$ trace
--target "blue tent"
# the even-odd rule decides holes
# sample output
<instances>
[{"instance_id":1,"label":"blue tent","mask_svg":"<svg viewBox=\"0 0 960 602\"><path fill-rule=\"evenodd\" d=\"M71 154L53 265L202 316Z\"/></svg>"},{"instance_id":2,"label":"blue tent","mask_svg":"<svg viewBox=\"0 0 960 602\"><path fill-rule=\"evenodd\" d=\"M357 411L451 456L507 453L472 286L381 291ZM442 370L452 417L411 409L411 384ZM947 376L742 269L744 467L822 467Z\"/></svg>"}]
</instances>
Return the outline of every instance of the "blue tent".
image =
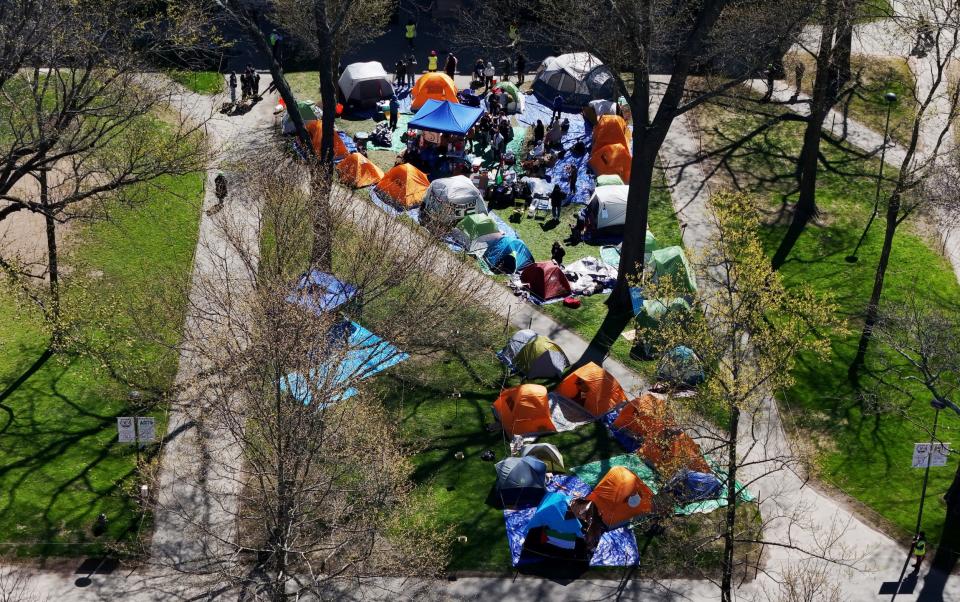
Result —
<instances>
[{"instance_id":1,"label":"blue tent","mask_svg":"<svg viewBox=\"0 0 960 602\"><path fill-rule=\"evenodd\" d=\"M308 378L299 373L291 373L281 380L280 386L283 391L289 390L294 397L306 405L311 404L312 396L308 383L312 381L317 386L335 387L349 380L365 379L405 360L409 357L406 353L400 352L392 345L355 322L345 322L332 329L338 333L343 333L348 350L335 367L335 373L331 378L329 374L330 366L322 366L312 369ZM339 396L339 400L346 399L356 394L356 389L350 387Z\"/></svg>"},{"instance_id":2,"label":"blue tent","mask_svg":"<svg viewBox=\"0 0 960 602\"><path fill-rule=\"evenodd\" d=\"M701 360L692 349L682 345L674 348L663 355L657 366L657 379L676 385L683 385L694 387L704 382L705 374Z\"/></svg>"},{"instance_id":3,"label":"blue tent","mask_svg":"<svg viewBox=\"0 0 960 602\"><path fill-rule=\"evenodd\" d=\"M531 456L522 457L508 457L494 465L497 475L495 489L504 508L515 508L535 506L541 501L544 496L546 487L546 466L544 462Z\"/></svg>"},{"instance_id":4,"label":"blue tent","mask_svg":"<svg viewBox=\"0 0 960 602\"><path fill-rule=\"evenodd\" d=\"M507 273L514 273L534 262L533 256L525 244L519 238L505 236L489 243L483 257L492 269Z\"/></svg>"},{"instance_id":5,"label":"blue tent","mask_svg":"<svg viewBox=\"0 0 960 602\"><path fill-rule=\"evenodd\" d=\"M426 102L408 124L409 128L450 134L465 135L479 119L483 112L481 108L465 106L461 104L431 99Z\"/></svg>"},{"instance_id":6,"label":"blue tent","mask_svg":"<svg viewBox=\"0 0 960 602\"><path fill-rule=\"evenodd\" d=\"M354 286L343 282L332 275L318 270L314 270L299 277L292 293L286 297L286 301L303 307L312 311L318 315L335 309L344 304L356 295L358 289Z\"/></svg>"},{"instance_id":7,"label":"blue tent","mask_svg":"<svg viewBox=\"0 0 960 602\"><path fill-rule=\"evenodd\" d=\"M674 496L679 504L683 504L710 499L718 498L723 494L724 488L723 483L713 474L692 471L684 469L675 474L664 489Z\"/></svg>"}]
</instances>

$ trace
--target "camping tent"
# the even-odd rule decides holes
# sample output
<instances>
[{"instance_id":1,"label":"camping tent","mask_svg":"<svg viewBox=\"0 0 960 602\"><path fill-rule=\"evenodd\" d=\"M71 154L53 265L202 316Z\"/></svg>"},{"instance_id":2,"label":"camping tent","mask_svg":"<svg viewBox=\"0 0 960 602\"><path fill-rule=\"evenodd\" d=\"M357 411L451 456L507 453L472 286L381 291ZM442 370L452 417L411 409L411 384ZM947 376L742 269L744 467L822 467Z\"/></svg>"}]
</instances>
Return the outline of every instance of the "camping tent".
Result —
<instances>
[{"instance_id":1,"label":"camping tent","mask_svg":"<svg viewBox=\"0 0 960 602\"><path fill-rule=\"evenodd\" d=\"M319 122L321 115L321 110L311 101L307 100L305 101L296 101L297 109L305 125L314 121ZM288 109L281 118L281 128L283 134L295 134L296 128L291 117Z\"/></svg>"},{"instance_id":2,"label":"camping tent","mask_svg":"<svg viewBox=\"0 0 960 602\"><path fill-rule=\"evenodd\" d=\"M627 211L627 198L630 186L624 185L609 185L596 188L583 212L586 229L585 234L588 238L594 236L611 236L622 235Z\"/></svg>"},{"instance_id":3,"label":"camping tent","mask_svg":"<svg viewBox=\"0 0 960 602\"><path fill-rule=\"evenodd\" d=\"M678 502L683 504L710 499L714 499L722 496L724 489L723 483L711 472L706 473L682 469L673 476L664 488L666 492L670 493Z\"/></svg>"},{"instance_id":4,"label":"camping tent","mask_svg":"<svg viewBox=\"0 0 960 602\"><path fill-rule=\"evenodd\" d=\"M471 107L444 100L443 101L430 99L426 101L413 118L408 124L408 128L464 136L473 127L483 114L483 110L476 107Z\"/></svg>"},{"instance_id":5,"label":"camping tent","mask_svg":"<svg viewBox=\"0 0 960 602\"><path fill-rule=\"evenodd\" d=\"M492 241L504 236L499 230L495 220L488 214L469 214L459 222L452 233L454 240L469 252L474 252L485 248Z\"/></svg>"},{"instance_id":6,"label":"camping tent","mask_svg":"<svg viewBox=\"0 0 960 602\"><path fill-rule=\"evenodd\" d=\"M559 450L555 445L547 443L536 443L524 445L521 450L521 456L530 456L538 459L545 463L548 471L556 473L562 473L565 469L563 459Z\"/></svg>"},{"instance_id":7,"label":"camping tent","mask_svg":"<svg viewBox=\"0 0 960 602\"><path fill-rule=\"evenodd\" d=\"M381 199L405 210L417 207L422 201L430 184L428 177L418 169L409 163L404 163L395 166L386 172L374 190Z\"/></svg>"},{"instance_id":8,"label":"camping tent","mask_svg":"<svg viewBox=\"0 0 960 602\"><path fill-rule=\"evenodd\" d=\"M546 465L538 459L533 457L508 457L494 465L497 473L495 489L502 503L505 508L529 507L538 504L545 494L546 488Z\"/></svg>"},{"instance_id":9,"label":"camping tent","mask_svg":"<svg viewBox=\"0 0 960 602\"><path fill-rule=\"evenodd\" d=\"M340 176L342 182L355 188L359 188L373 185L379 182L383 178L384 174L380 168L360 153L351 153L344 159L337 164L336 168Z\"/></svg>"},{"instance_id":10,"label":"camping tent","mask_svg":"<svg viewBox=\"0 0 960 602\"><path fill-rule=\"evenodd\" d=\"M657 364L657 376L658 380L673 384L694 387L702 383L705 379L704 369L700 359L694 351L684 346L678 346L665 353Z\"/></svg>"},{"instance_id":11,"label":"camping tent","mask_svg":"<svg viewBox=\"0 0 960 602\"><path fill-rule=\"evenodd\" d=\"M568 497L560 492L550 492L543 497L526 527L522 552L534 559L546 559L554 563L559 559L585 562L589 561L591 552L587 547L582 523L574 516L567 517L570 509Z\"/></svg>"},{"instance_id":12,"label":"camping tent","mask_svg":"<svg viewBox=\"0 0 960 602\"><path fill-rule=\"evenodd\" d=\"M480 192L468 177L461 175L446 178L442 178L432 181L426 192L423 202L422 212L428 214L430 219L451 225L455 224L467 215L477 213L487 213L487 207Z\"/></svg>"},{"instance_id":13,"label":"camping tent","mask_svg":"<svg viewBox=\"0 0 960 602\"><path fill-rule=\"evenodd\" d=\"M653 282L658 282L660 278L666 275L677 276L689 292L695 292L697 288L696 280L694 274L682 248L677 245L653 251L648 261L648 266L652 271Z\"/></svg>"},{"instance_id":14,"label":"camping tent","mask_svg":"<svg viewBox=\"0 0 960 602\"><path fill-rule=\"evenodd\" d=\"M624 185L624 182L619 175L613 174L609 174L605 175L601 175L596 178L596 187L615 185Z\"/></svg>"},{"instance_id":15,"label":"camping tent","mask_svg":"<svg viewBox=\"0 0 960 602\"><path fill-rule=\"evenodd\" d=\"M528 286L530 293L544 301L567 296L571 294L570 284L562 269L554 261L545 261L531 264L522 270L519 280Z\"/></svg>"},{"instance_id":16,"label":"camping tent","mask_svg":"<svg viewBox=\"0 0 960 602\"><path fill-rule=\"evenodd\" d=\"M573 112L579 111L592 100L597 99L613 100L615 93L615 85L612 73L598 58L586 52L580 52L545 58L536 74L533 84L533 91L541 102L550 107L558 95L564 98L563 110Z\"/></svg>"},{"instance_id":17,"label":"camping tent","mask_svg":"<svg viewBox=\"0 0 960 602\"><path fill-rule=\"evenodd\" d=\"M595 416L602 416L612 409L618 404L627 400L627 396L614 376L595 363L590 362L568 375L555 390L556 393L581 404L590 413Z\"/></svg>"},{"instance_id":18,"label":"camping tent","mask_svg":"<svg viewBox=\"0 0 960 602\"><path fill-rule=\"evenodd\" d=\"M522 240L508 235L489 243L484 254L484 259L492 269L507 274L512 274L532 263L534 259L531 253Z\"/></svg>"},{"instance_id":19,"label":"camping tent","mask_svg":"<svg viewBox=\"0 0 960 602\"><path fill-rule=\"evenodd\" d=\"M345 67L338 81L338 85L342 99L345 104L355 103L361 106L368 107L374 106L380 100L390 98L394 92L393 86L388 75L379 61L353 63Z\"/></svg>"},{"instance_id":20,"label":"camping tent","mask_svg":"<svg viewBox=\"0 0 960 602\"><path fill-rule=\"evenodd\" d=\"M652 512L653 506L653 493L638 476L624 466L614 466L606 474L586 498L595 504L605 525L611 529L619 526L638 516Z\"/></svg>"},{"instance_id":21,"label":"camping tent","mask_svg":"<svg viewBox=\"0 0 960 602\"><path fill-rule=\"evenodd\" d=\"M525 97L524 95L515 84L509 81L500 81L496 87L509 97L510 101L514 105L508 104L506 108L507 112L523 113L525 109Z\"/></svg>"},{"instance_id":22,"label":"camping tent","mask_svg":"<svg viewBox=\"0 0 960 602\"><path fill-rule=\"evenodd\" d=\"M525 329L516 332L512 335L506 346L497 354L498 358L512 371L523 375L527 378L558 378L571 364L562 349L555 343L546 337L539 335L532 330Z\"/></svg>"},{"instance_id":23,"label":"camping tent","mask_svg":"<svg viewBox=\"0 0 960 602\"><path fill-rule=\"evenodd\" d=\"M668 429L655 436L646 437L638 453L649 464L664 478L684 469L707 473L712 471L704 459L699 445L685 433Z\"/></svg>"},{"instance_id":24,"label":"camping tent","mask_svg":"<svg viewBox=\"0 0 960 602\"><path fill-rule=\"evenodd\" d=\"M595 126L602 115L616 115L618 106L615 101L599 99L590 101L583 111L584 117L590 124Z\"/></svg>"},{"instance_id":25,"label":"camping tent","mask_svg":"<svg viewBox=\"0 0 960 602\"><path fill-rule=\"evenodd\" d=\"M412 100L411 108L415 111L419 110L429 99L440 100L445 100L458 104L457 89L452 79L443 72L430 72L421 76L416 82L411 92Z\"/></svg>"},{"instance_id":26,"label":"camping tent","mask_svg":"<svg viewBox=\"0 0 960 602\"><path fill-rule=\"evenodd\" d=\"M597 175L618 175L625 182L629 182L631 170L631 155L628 147L618 143L593 148L588 164Z\"/></svg>"},{"instance_id":27,"label":"camping tent","mask_svg":"<svg viewBox=\"0 0 960 602\"><path fill-rule=\"evenodd\" d=\"M503 429L509 436L518 435L529 435L550 432L556 432L556 427L552 420L547 389L541 385L533 384L523 384L518 386L503 390L493 405L494 411Z\"/></svg>"},{"instance_id":28,"label":"camping tent","mask_svg":"<svg viewBox=\"0 0 960 602\"><path fill-rule=\"evenodd\" d=\"M315 120L307 123L305 127L310 136L314 150L319 156L323 134L321 121ZM344 159L349 153L348 149L335 129L334 134L334 155L336 159Z\"/></svg>"},{"instance_id":29,"label":"camping tent","mask_svg":"<svg viewBox=\"0 0 960 602\"><path fill-rule=\"evenodd\" d=\"M609 144L620 144L628 149L632 147L626 124L622 117L615 115L605 115L600 117L596 126L593 131L592 138L593 148L599 149Z\"/></svg>"},{"instance_id":30,"label":"camping tent","mask_svg":"<svg viewBox=\"0 0 960 602\"><path fill-rule=\"evenodd\" d=\"M689 312L692 306L684 299L679 297L667 301L656 299L644 299L641 306L636 314L638 326L646 328L657 328L665 316L670 312Z\"/></svg>"},{"instance_id":31,"label":"camping tent","mask_svg":"<svg viewBox=\"0 0 960 602\"><path fill-rule=\"evenodd\" d=\"M343 282L332 275L318 270L313 270L300 276L293 290L286 298L287 302L303 307L318 315L334 310L345 304L357 294L357 287Z\"/></svg>"},{"instance_id":32,"label":"camping tent","mask_svg":"<svg viewBox=\"0 0 960 602\"><path fill-rule=\"evenodd\" d=\"M640 397L629 401L622 409L612 425L614 429L626 431L634 437L642 439L659 436L666 429L672 426L672 422L666 402L663 398L648 392Z\"/></svg>"}]
</instances>

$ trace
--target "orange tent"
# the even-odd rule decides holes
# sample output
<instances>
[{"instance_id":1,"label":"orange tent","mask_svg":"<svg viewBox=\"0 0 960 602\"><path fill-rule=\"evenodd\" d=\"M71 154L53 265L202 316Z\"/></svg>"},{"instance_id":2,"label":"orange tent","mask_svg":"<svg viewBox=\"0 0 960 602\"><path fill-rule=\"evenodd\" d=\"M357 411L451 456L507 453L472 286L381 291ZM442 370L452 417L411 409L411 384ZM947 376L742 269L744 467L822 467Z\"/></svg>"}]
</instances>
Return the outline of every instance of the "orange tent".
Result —
<instances>
[{"instance_id":1,"label":"orange tent","mask_svg":"<svg viewBox=\"0 0 960 602\"><path fill-rule=\"evenodd\" d=\"M454 103L458 103L457 92L456 86L451 78L443 72L428 72L420 77L416 82L411 92L412 98L411 108L415 111L419 109L430 99L434 99L440 101L446 100Z\"/></svg>"},{"instance_id":2,"label":"orange tent","mask_svg":"<svg viewBox=\"0 0 960 602\"><path fill-rule=\"evenodd\" d=\"M600 416L606 413L618 404L628 399L616 378L601 367L592 362L579 368L565 378L555 390L555 392L579 403L589 412L595 416Z\"/></svg>"},{"instance_id":3,"label":"orange tent","mask_svg":"<svg viewBox=\"0 0 960 602\"><path fill-rule=\"evenodd\" d=\"M544 386L535 384L524 384L515 387L503 390L493 406L504 430L509 436L533 434L547 432L555 432L556 428L551 419L547 390Z\"/></svg>"},{"instance_id":4,"label":"orange tent","mask_svg":"<svg viewBox=\"0 0 960 602\"><path fill-rule=\"evenodd\" d=\"M589 495L585 498L595 504L602 520L607 527L612 529L639 515L650 513L653 509L653 493L638 476L624 466L616 466L610 469Z\"/></svg>"},{"instance_id":5,"label":"orange tent","mask_svg":"<svg viewBox=\"0 0 960 602\"><path fill-rule=\"evenodd\" d=\"M620 144L628 149L631 147L630 140L626 124L622 117L615 115L602 115L599 120L593 131L593 148L598 149L610 144Z\"/></svg>"},{"instance_id":6,"label":"orange tent","mask_svg":"<svg viewBox=\"0 0 960 602\"><path fill-rule=\"evenodd\" d=\"M359 188L376 184L385 176L382 170L363 155L358 152L349 154L344 160L337 164L336 168L340 175L341 182Z\"/></svg>"},{"instance_id":7,"label":"orange tent","mask_svg":"<svg viewBox=\"0 0 960 602\"><path fill-rule=\"evenodd\" d=\"M625 184L629 182L631 167L631 156L627 146L617 143L615 144L609 144L599 148L594 147L589 161L589 165L597 175L619 175Z\"/></svg>"},{"instance_id":8,"label":"orange tent","mask_svg":"<svg viewBox=\"0 0 960 602\"><path fill-rule=\"evenodd\" d=\"M312 120L305 124L306 129L310 135L313 146L315 152L319 154L322 137L322 124L321 120ZM343 141L335 129L334 146L334 152L335 158L340 159L346 157L349 153Z\"/></svg>"},{"instance_id":9,"label":"orange tent","mask_svg":"<svg viewBox=\"0 0 960 602\"><path fill-rule=\"evenodd\" d=\"M659 472L662 477L669 478L679 470L684 469L699 472L710 473L711 469L703 457L701 449L694 440L684 433L680 433L672 436L668 430L659 435L646 438L638 453Z\"/></svg>"},{"instance_id":10,"label":"orange tent","mask_svg":"<svg viewBox=\"0 0 960 602\"><path fill-rule=\"evenodd\" d=\"M375 188L379 196L385 200L389 201L405 210L419 206L425 195L430 183L428 177L418 169L409 163L404 163L395 166L387 171Z\"/></svg>"},{"instance_id":11,"label":"orange tent","mask_svg":"<svg viewBox=\"0 0 960 602\"><path fill-rule=\"evenodd\" d=\"M673 425L666 403L664 399L651 393L646 393L641 397L630 401L624 407L613 424L614 428L627 430L639 437L646 438L658 437L665 429Z\"/></svg>"}]
</instances>

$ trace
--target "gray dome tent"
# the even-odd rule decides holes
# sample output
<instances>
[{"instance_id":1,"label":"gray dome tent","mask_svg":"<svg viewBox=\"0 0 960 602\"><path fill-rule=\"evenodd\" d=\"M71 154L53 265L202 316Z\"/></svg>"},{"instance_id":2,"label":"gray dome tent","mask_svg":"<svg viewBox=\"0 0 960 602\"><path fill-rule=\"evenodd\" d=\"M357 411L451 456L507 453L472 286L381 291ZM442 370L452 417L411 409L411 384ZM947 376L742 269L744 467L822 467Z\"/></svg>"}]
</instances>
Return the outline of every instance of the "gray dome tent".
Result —
<instances>
[{"instance_id":1,"label":"gray dome tent","mask_svg":"<svg viewBox=\"0 0 960 602\"><path fill-rule=\"evenodd\" d=\"M543 461L547 468L550 472L559 473L564 472L565 468L562 456L559 450L555 445L548 443L535 443L524 445L521 450L521 457L533 457Z\"/></svg>"},{"instance_id":2,"label":"gray dome tent","mask_svg":"<svg viewBox=\"0 0 960 602\"><path fill-rule=\"evenodd\" d=\"M529 329L525 329L516 332L512 335L507 344L497 355L501 362L513 372L521 374L526 378L559 378L570 365L570 361L560 347L548 338Z\"/></svg>"},{"instance_id":3,"label":"gray dome tent","mask_svg":"<svg viewBox=\"0 0 960 602\"><path fill-rule=\"evenodd\" d=\"M344 103L355 103L361 106L370 107L375 105L380 100L389 98L395 93L389 76L380 62L372 61L349 64L344 70L338 81L338 86Z\"/></svg>"},{"instance_id":4,"label":"gray dome tent","mask_svg":"<svg viewBox=\"0 0 960 602\"><path fill-rule=\"evenodd\" d=\"M511 508L537 506L546 491L546 465L539 459L529 456L524 457L509 457L499 462L495 466L497 477L495 487L496 492L505 508Z\"/></svg>"},{"instance_id":5,"label":"gray dome tent","mask_svg":"<svg viewBox=\"0 0 960 602\"><path fill-rule=\"evenodd\" d=\"M533 91L540 101L550 107L558 95L564 98L563 110L573 112L578 112L588 105L590 101L598 99L613 100L615 96L615 82L612 72L598 58L587 52L580 52L545 58L537 72L533 85Z\"/></svg>"}]
</instances>

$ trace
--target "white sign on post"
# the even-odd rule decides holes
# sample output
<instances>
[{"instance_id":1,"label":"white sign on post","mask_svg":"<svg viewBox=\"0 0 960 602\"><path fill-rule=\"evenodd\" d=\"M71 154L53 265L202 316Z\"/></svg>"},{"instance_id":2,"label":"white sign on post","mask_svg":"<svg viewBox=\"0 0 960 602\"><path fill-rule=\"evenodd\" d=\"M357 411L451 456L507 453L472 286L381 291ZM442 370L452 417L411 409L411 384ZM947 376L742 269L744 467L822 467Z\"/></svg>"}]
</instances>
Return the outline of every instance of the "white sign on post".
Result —
<instances>
[{"instance_id":1,"label":"white sign on post","mask_svg":"<svg viewBox=\"0 0 960 602\"><path fill-rule=\"evenodd\" d=\"M150 443L154 441L156 437L155 418L151 417L138 417L137 420L138 442L142 443Z\"/></svg>"},{"instance_id":2,"label":"white sign on post","mask_svg":"<svg viewBox=\"0 0 960 602\"><path fill-rule=\"evenodd\" d=\"M132 443L136 441L136 436L134 419L131 417L117 417L118 439L119 443Z\"/></svg>"},{"instance_id":3,"label":"white sign on post","mask_svg":"<svg viewBox=\"0 0 960 602\"><path fill-rule=\"evenodd\" d=\"M946 465L950 448L950 443L915 443L912 461L912 468L926 468L929 460L929 466L934 467L941 467Z\"/></svg>"}]
</instances>

